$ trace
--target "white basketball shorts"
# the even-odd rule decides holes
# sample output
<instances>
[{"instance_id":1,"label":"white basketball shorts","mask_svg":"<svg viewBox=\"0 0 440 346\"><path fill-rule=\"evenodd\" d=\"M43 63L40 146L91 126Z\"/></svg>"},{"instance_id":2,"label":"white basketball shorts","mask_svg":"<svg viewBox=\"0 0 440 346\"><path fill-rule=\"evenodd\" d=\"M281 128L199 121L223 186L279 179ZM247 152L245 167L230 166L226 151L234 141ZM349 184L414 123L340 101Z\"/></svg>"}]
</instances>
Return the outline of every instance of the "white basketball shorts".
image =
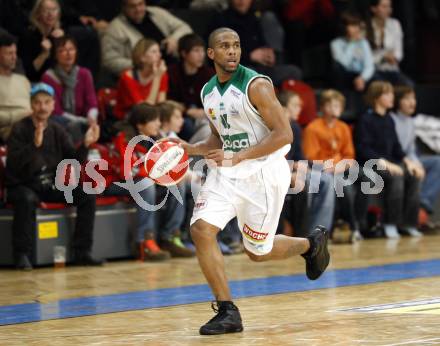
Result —
<instances>
[{"instance_id":1,"label":"white basketball shorts","mask_svg":"<svg viewBox=\"0 0 440 346\"><path fill-rule=\"evenodd\" d=\"M241 231L245 248L256 255L263 255L269 253L272 249L275 235L286 194L290 186L291 174L287 161L283 158L279 158L268 163L255 173L243 179L228 178L214 170L210 172L196 199L191 224L201 219L214 226L223 229L230 220L237 217L239 227Z\"/></svg>"}]
</instances>

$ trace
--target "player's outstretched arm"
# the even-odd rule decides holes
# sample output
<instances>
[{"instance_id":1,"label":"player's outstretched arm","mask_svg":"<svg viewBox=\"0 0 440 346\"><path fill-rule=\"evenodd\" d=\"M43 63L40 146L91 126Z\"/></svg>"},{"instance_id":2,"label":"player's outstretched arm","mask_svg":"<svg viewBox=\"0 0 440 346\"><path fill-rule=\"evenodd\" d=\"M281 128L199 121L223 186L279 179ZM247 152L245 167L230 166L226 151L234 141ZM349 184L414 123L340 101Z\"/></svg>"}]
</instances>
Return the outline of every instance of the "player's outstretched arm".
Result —
<instances>
[{"instance_id":1,"label":"player's outstretched arm","mask_svg":"<svg viewBox=\"0 0 440 346\"><path fill-rule=\"evenodd\" d=\"M248 148L237 153L239 162L244 160L253 159L268 155L283 147L284 145L292 143L293 139L293 135L289 121L287 117L284 113L282 107L277 98L272 84L267 80L263 78L258 78L253 81L249 87L249 98L252 104L259 112L265 123L271 131L269 135L262 140L259 144Z\"/></svg>"}]
</instances>

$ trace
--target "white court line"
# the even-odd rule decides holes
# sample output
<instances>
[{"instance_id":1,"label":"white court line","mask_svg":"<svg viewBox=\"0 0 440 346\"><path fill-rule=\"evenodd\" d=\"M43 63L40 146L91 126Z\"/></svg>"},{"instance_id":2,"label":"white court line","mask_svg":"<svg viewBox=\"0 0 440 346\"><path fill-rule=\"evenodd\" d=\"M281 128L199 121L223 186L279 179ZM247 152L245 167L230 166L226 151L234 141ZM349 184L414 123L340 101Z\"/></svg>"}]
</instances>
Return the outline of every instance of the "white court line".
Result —
<instances>
[{"instance_id":1,"label":"white court line","mask_svg":"<svg viewBox=\"0 0 440 346\"><path fill-rule=\"evenodd\" d=\"M425 344L426 345L439 345L440 343L440 338L433 338L429 339L421 339L408 341L390 344L386 344L382 346L390 346L409 345L415 345L413 344L421 345ZM430 343L433 341L438 341L434 343Z\"/></svg>"}]
</instances>

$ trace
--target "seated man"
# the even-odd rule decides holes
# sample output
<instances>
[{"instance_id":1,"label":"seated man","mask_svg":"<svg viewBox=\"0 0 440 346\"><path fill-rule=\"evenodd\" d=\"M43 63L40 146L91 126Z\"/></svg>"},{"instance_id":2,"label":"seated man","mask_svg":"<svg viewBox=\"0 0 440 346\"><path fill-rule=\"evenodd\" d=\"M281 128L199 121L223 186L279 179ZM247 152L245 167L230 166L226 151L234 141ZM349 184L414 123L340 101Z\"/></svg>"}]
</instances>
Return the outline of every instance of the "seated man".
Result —
<instances>
[{"instance_id":1,"label":"seated man","mask_svg":"<svg viewBox=\"0 0 440 346\"><path fill-rule=\"evenodd\" d=\"M360 179L370 182L371 177L378 176L384 183L383 189L384 211L383 221L385 235L389 238L400 238L398 228L407 232L412 236L416 236L420 234L417 229L418 218L420 181L423 176L423 168L416 162L410 159L402 149L396 133L394 122L388 111L393 107L394 100L393 87L389 82L374 81L370 84L367 91L367 98L370 108L359 120L355 129L355 144L357 159L360 165L363 165L363 175ZM357 204L359 208L359 221L366 220L367 208L367 198L363 193L359 193ZM376 163L369 167L365 165L367 161Z\"/></svg>"},{"instance_id":2,"label":"seated man","mask_svg":"<svg viewBox=\"0 0 440 346\"><path fill-rule=\"evenodd\" d=\"M13 204L14 211L13 230L13 245L16 264L17 269L32 270L31 260L33 236L36 228L36 209L40 201L53 202L65 202L64 193L55 188L55 174L58 164L64 159L77 159L81 162L86 160L89 146L97 141L99 137L99 127L95 124L90 127L86 133L84 142L79 148L75 148L65 130L58 124L48 120L54 109L54 89L47 84L39 83L34 86L31 91L31 100L32 114L15 124L8 141L8 153L5 172L8 202ZM76 226L73 238L73 260L76 265L99 265L103 263L92 258L90 254L92 247L95 212L95 196L87 194L78 186L73 192L73 203L77 208Z\"/></svg>"},{"instance_id":3,"label":"seated man","mask_svg":"<svg viewBox=\"0 0 440 346\"><path fill-rule=\"evenodd\" d=\"M7 138L14 123L31 114L31 110L29 98L30 88L30 84L26 77L19 74L13 73L16 66L17 58L17 50L15 38L7 33L0 33L0 142L6 142Z\"/></svg>"},{"instance_id":4,"label":"seated man","mask_svg":"<svg viewBox=\"0 0 440 346\"><path fill-rule=\"evenodd\" d=\"M276 86L280 85L284 80L289 79L301 80L302 72L298 67L291 65L281 64L273 48L270 48L270 42L266 42L262 28L262 23L255 13L252 8L253 0L231 0L229 9L217 16L212 29L223 27L227 27L236 31L241 39L242 51L241 61L245 66L253 68L258 72L269 76L273 81Z\"/></svg>"},{"instance_id":5,"label":"seated man","mask_svg":"<svg viewBox=\"0 0 440 346\"><path fill-rule=\"evenodd\" d=\"M158 7L151 6L147 6L144 0L122 0L122 13L110 23L102 39L102 55L104 67L118 77L123 71L132 67L132 52L134 47L141 38L148 38L160 43L165 52L165 58L167 61L167 56L177 55L177 45L178 39L184 35L192 32L190 26L167 11Z\"/></svg>"},{"instance_id":6,"label":"seated man","mask_svg":"<svg viewBox=\"0 0 440 346\"><path fill-rule=\"evenodd\" d=\"M196 132L197 135L192 142L196 142L205 139L210 133L209 125L203 109L200 97L200 93L205 83L207 83L214 73L213 69L205 65L205 44L202 38L195 34L189 34L182 37L179 41L179 48L180 62L170 66L168 71L169 77L169 87L168 98L172 100L180 102L184 104L186 109L183 128L179 134L181 138L188 141Z\"/></svg>"},{"instance_id":7,"label":"seated man","mask_svg":"<svg viewBox=\"0 0 440 346\"><path fill-rule=\"evenodd\" d=\"M416 95L414 89L408 86L400 86L395 88L395 107L396 111L391 114L396 126L396 130L399 140L406 155L423 167L425 177L421 187L421 194L420 198L421 208L429 214L434 213L435 204L440 194L440 181L438 178L440 175L440 155L423 155L419 156L416 151L416 138L414 118L412 118L416 109Z\"/></svg>"}]
</instances>

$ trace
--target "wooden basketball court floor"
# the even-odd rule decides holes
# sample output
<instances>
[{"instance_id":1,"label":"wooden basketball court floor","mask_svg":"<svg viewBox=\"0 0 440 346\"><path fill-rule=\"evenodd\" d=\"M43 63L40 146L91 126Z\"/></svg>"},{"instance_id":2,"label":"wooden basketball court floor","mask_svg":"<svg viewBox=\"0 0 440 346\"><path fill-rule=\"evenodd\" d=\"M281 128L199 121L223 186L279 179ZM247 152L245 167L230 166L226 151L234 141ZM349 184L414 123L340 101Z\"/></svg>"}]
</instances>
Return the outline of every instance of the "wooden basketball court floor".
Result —
<instances>
[{"instance_id":1,"label":"wooden basketball court floor","mask_svg":"<svg viewBox=\"0 0 440 346\"><path fill-rule=\"evenodd\" d=\"M333 345L440 345L440 236L426 236L420 239L409 238L393 241L381 239L364 241L354 245L331 245L332 260L329 270L317 281L308 281L304 274L304 262L301 257L277 262L255 263L240 255L225 257L226 265L232 288L242 315L245 329L243 333L218 336L199 336L198 327L212 317L210 306L211 295L198 267L196 259L175 259L161 263L142 263L134 261L112 262L101 268L38 269L28 273L0 269L0 345Z\"/></svg>"}]
</instances>

